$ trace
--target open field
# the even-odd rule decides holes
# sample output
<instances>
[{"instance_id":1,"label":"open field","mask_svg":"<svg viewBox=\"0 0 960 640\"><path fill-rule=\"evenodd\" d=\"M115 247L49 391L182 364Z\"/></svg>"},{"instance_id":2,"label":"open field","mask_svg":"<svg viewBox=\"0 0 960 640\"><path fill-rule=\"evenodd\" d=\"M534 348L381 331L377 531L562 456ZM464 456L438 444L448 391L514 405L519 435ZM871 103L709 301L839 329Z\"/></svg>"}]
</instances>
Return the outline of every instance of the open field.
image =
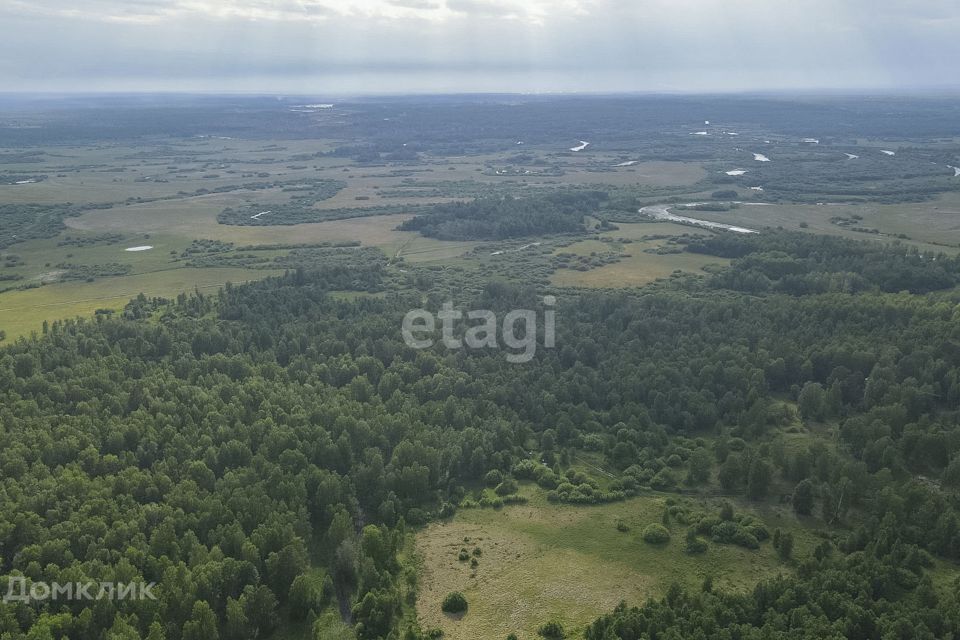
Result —
<instances>
[{"instance_id":1,"label":"open field","mask_svg":"<svg viewBox=\"0 0 960 640\"><path fill-rule=\"evenodd\" d=\"M239 248L246 245L360 242L368 246L380 246L389 257L401 256L410 263L453 258L472 248L474 243L446 242L424 238L414 233L397 231L396 226L408 217L403 215L367 217L292 226L268 227L240 227L217 224L215 217L218 205L209 201L230 196L209 196L180 201L163 201L95 211L67 220L68 229L54 238L31 240L0 252L0 256L19 256L18 266L5 268L0 265L0 274L18 275L24 279L10 284L43 282L44 287L0 293L0 326L10 339L39 329L43 321L89 314L100 308L120 308L136 294L172 296L198 288L214 288L228 281L237 282L263 278L281 271L256 269L187 268L179 256L195 240L204 239L235 243ZM89 265L113 264L129 266L129 274L87 281L56 282L61 271L57 264ZM110 244L96 243L85 246L61 245L66 238L89 239L105 233L117 234L123 238ZM124 250L136 246L153 246L152 250L129 252Z\"/></svg>"},{"instance_id":2,"label":"open field","mask_svg":"<svg viewBox=\"0 0 960 640\"><path fill-rule=\"evenodd\" d=\"M225 206L236 204L235 196L215 195L172 201L155 202L90 212L66 221L69 228L88 231L130 233L154 233L161 232L188 238L214 239L239 244L333 242L363 239L364 244L378 246L412 235L394 230L408 216L403 214L377 216L284 226L236 226L218 224L216 214Z\"/></svg>"},{"instance_id":3,"label":"open field","mask_svg":"<svg viewBox=\"0 0 960 640\"><path fill-rule=\"evenodd\" d=\"M217 217L226 207L269 206L291 202L291 193L282 186L319 178L342 181L346 186L332 197L314 204L318 211L356 207L422 205L471 196L484 189L554 188L565 185L681 185L699 181L706 173L697 163L656 161L615 168L619 157L601 153L570 154L565 143L525 148L528 159L546 162L561 175L541 175L542 168L522 169L517 174L497 173L517 160L501 154L476 154L423 159L417 163L362 166L347 158L323 156L338 144L329 140L284 140L275 142L212 136L155 140L139 145L115 143L36 147L20 159L2 163L0 169L25 180L23 184L0 184L0 204L104 203L108 205L63 220L66 228L57 235L17 242L0 253L9 264L0 265L0 275L18 278L5 288L42 283L42 288L0 292L0 326L10 339L39 329L42 321L89 313L98 308L119 308L136 293L167 296L197 288L212 288L229 280L239 281L264 277L273 271L246 269L214 270L184 267L182 255L195 240L215 240L239 247L264 244L284 245L355 242L380 247L389 258L401 258L409 263L440 262L449 264L478 243L438 241L395 229L412 214L400 213L285 226L235 226L218 223ZM61 281L65 271L61 264L96 269L107 265L128 270L125 274L86 280ZM126 247L151 246L150 251L126 252ZM107 234L114 236L108 243L97 239ZM659 270L668 274L672 265Z\"/></svg>"},{"instance_id":4,"label":"open field","mask_svg":"<svg viewBox=\"0 0 960 640\"><path fill-rule=\"evenodd\" d=\"M0 292L0 327L12 338L39 329L42 321L89 313L98 308L117 308L139 293L170 296L199 287L212 287L230 280L235 282L262 278L278 271L245 269L226 271L185 267L178 257L194 240L205 239L233 243L238 247L263 244L293 245L297 244L359 242L366 246L380 246L389 257L402 257L410 263L454 258L471 249L477 243L449 242L424 238L415 233L397 231L395 227L410 216L400 214L340 220L291 226L241 227L217 224L216 213L232 198L228 193L171 201L161 201L94 211L67 220L68 229L54 238L31 240L0 252L1 256L16 255L21 260L16 267L0 268L0 273L23 276L21 283L57 281L58 264L94 265L108 263L130 266L130 274L87 282L64 282L34 290ZM106 233L119 234L123 239L111 244L98 243L87 246L60 246L65 238L84 239ZM148 251L126 252L125 248L144 245L154 247Z\"/></svg>"},{"instance_id":5,"label":"open field","mask_svg":"<svg viewBox=\"0 0 960 640\"><path fill-rule=\"evenodd\" d=\"M59 283L22 291L10 291L0 295L0 325L11 338L39 330L44 320L89 316L97 309L121 309L136 295L175 297L179 293L197 289L214 291L228 282L237 283L260 279L280 273L279 271L220 268L179 268L127 276L104 278L91 283L85 282Z\"/></svg>"},{"instance_id":6,"label":"open field","mask_svg":"<svg viewBox=\"0 0 960 640\"><path fill-rule=\"evenodd\" d=\"M641 286L662 278L667 278L676 272L704 274L704 269L711 265L720 266L727 264L728 260L706 255L683 252L673 253L657 253L657 250L667 246L669 239L660 237L652 240L651 236L674 236L710 233L695 228L671 223L618 223L619 229L602 233L600 237L613 239L613 243L594 240L578 242L557 251L585 255L614 250L623 256L619 262L584 271L566 269L558 270L551 279L554 284L568 286L611 288ZM622 239L630 240L629 245L615 242Z\"/></svg>"},{"instance_id":7,"label":"open field","mask_svg":"<svg viewBox=\"0 0 960 640\"><path fill-rule=\"evenodd\" d=\"M837 235L857 240L872 239L889 241L898 239L923 249L956 253L960 244L960 194L948 193L928 202L890 205L873 203L804 205L798 204L774 204L767 206L744 206L723 212L696 211L679 214L701 219L758 229L766 227L781 227L791 230ZM853 221L856 226L878 230L878 234L854 231L836 223L842 219Z\"/></svg>"},{"instance_id":8,"label":"open field","mask_svg":"<svg viewBox=\"0 0 960 640\"><path fill-rule=\"evenodd\" d=\"M654 125L639 117L631 126L609 122L592 133L570 130L539 136L510 131L496 141L463 139L463 123L456 124L457 136L430 140L438 123L429 122L427 131L408 130L380 116L348 126L361 107L298 116L301 134L269 133L280 115L271 112L245 133L209 131L99 140L83 139L0 149L0 205L100 205L64 221L65 231L11 244L0 256L19 256L9 267L0 262L0 274L20 279L0 281L0 289L42 283L54 289L0 292L0 309L26 305L16 317L0 310L0 328L13 337L39 327L39 321L86 312L89 299L119 301L125 292L175 292L170 283L180 282L184 291L225 280L201 269L185 269L180 255L196 240L212 240L241 246L356 242L381 248L389 259L453 266L480 243L469 241L437 241L395 228L427 205L488 195L521 195L541 189L605 189L617 198L710 200L713 192L734 187L742 197L764 198L745 185L761 182L784 198L799 193L797 185L830 189L832 181L867 195L886 180L927 180L937 188L952 184L944 168L955 143L946 138L919 143L860 137L840 143L811 146L760 125L737 127L740 137L725 136L723 128L707 127L710 136L690 136L701 124ZM778 227L859 238L890 239L906 234L908 242L925 249L952 250L960 243L960 194L947 190L930 201L902 204L744 206L728 212L697 212L692 216L754 228ZM559 250L578 255L620 253L621 260L585 271L560 268L548 281L559 286L608 288L641 286L676 273L701 274L724 260L670 250L669 240L643 236L703 233L700 229L670 224L618 224L619 230L601 233L606 242L586 239ZM316 180L338 181L344 188L310 205L321 216L331 211L350 216L350 209L389 207L390 214L292 225L235 226L217 222L222 210L291 205ZM61 264L86 266L121 265L128 273L89 282L60 282ZM114 243L59 246L67 236L86 240L104 233L123 236ZM268 271L244 269L235 274L243 279L263 277ZM749 172L736 180L723 173L742 164ZM772 162L755 163L750 151L768 152ZM150 245L152 250L129 254L124 247ZM878 155L881 148L899 149L896 158ZM582 151L570 151L581 138L591 142ZM878 229L879 235L850 230L850 226ZM847 150L863 155L856 163L845 160ZM386 151L369 154L378 144Z\"/></svg>"},{"instance_id":9,"label":"open field","mask_svg":"<svg viewBox=\"0 0 960 640\"><path fill-rule=\"evenodd\" d=\"M628 167L613 167L617 159L598 154L557 154L554 149L526 150L559 170L561 175L540 174L542 167L518 168L519 173L506 173L505 167L514 166L504 154L481 154L461 157L427 158L412 164L395 163L389 166L361 166L345 158L315 156L331 147L323 141L282 141L282 145L264 145L262 141L174 141L164 144L135 147L112 145L36 149L38 162L1 164L3 170L28 176L43 175L43 180L24 184L0 184L0 203L122 203L130 199L177 198L203 190L214 192L225 189L241 199L288 198L275 190L249 191L240 186L271 181L287 184L319 178L342 180L347 186L338 194L318 205L317 209L444 202L458 197L431 195L439 183L475 183L478 187L517 186L540 187L566 185L663 186L694 184L707 174L698 163L669 161L642 162Z\"/></svg>"},{"instance_id":10,"label":"open field","mask_svg":"<svg viewBox=\"0 0 960 640\"><path fill-rule=\"evenodd\" d=\"M22 256L24 264L6 272L20 274L27 280L56 281L56 264L63 262L94 265L106 262L131 265L131 274L93 283L64 282L41 294L38 290L0 294L0 309L12 309L21 303L27 306L14 316L11 311L0 311L0 325L12 338L38 328L43 319L67 317L101 307L120 306L125 292L156 291L168 296L179 292L166 285L173 281L183 282L183 291L227 281L197 269L186 270L177 278L147 275L152 272L162 274L181 265L172 264L172 254L181 252L195 239L214 239L239 245L286 244L357 241L382 248L388 257L402 257L409 263L453 261L476 246L476 242L439 241L395 229L409 215L393 214L288 226L241 227L219 224L215 216L224 207L246 203L251 198L269 198L267 191L244 194L226 193L126 205L91 211L65 221L68 229L55 238L29 241L2 252ZM783 205L744 207L727 212L694 212L695 217L757 228L776 226L862 239L879 236L851 231L830 221L838 216L863 215L862 225L881 229L889 240L895 232L935 241L905 240L924 249L953 251L945 244L960 239L960 223L954 222L950 213L960 200L950 193L933 202L910 205L845 205L841 206ZM618 223L619 229L599 234L614 243L586 239L559 250L579 254L615 250L625 256L618 262L586 271L559 269L550 280L560 286L587 287L638 287L678 272L701 274L712 265L721 266L727 262L715 257L686 253L656 253L668 240L644 237L707 233L700 229L669 223ZM67 236L80 238L113 232L124 237L118 243L77 248L57 246ZM242 270L239 280L264 277L265 271ZM132 253L123 251L126 246L150 244L154 250ZM113 305L80 301L102 300L109 296Z\"/></svg>"},{"instance_id":11,"label":"open field","mask_svg":"<svg viewBox=\"0 0 960 640\"><path fill-rule=\"evenodd\" d=\"M540 489L525 487L524 492L532 498L528 504L492 509L460 510L451 521L432 524L417 535L417 549L423 565L417 613L424 628L441 627L447 640L469 640L505 637L513 631L523 640L534 640L538 626L549 620L560 620L571 638L576 637L587 623L616 606L623 599L633 606L662 595L673 581L696 589L709 574L719 588L738 590L751 589L757 580L792 570L777 557L768 540L755 552L731 545L712 544L702 557L684 552L685 525L671 525L672 540L665 545L651 545L641 540L644 526L661 521L666 496L647 495L608 505L583 507L547 503ZM768 527L791 531L796 539L795 559L810 554L818 539L787 508L773 507L755 509L738 503L737 508L763 517ZM461 620L442 614L440 604L447 592L463 591L470 606ZM460 548L472 549L482 549L477 569L457 559ZM703 501L704 510L717 508L718 501ZM618 520L631 527L627 532L617 531Z\"/></svg>"},{"instance_id":12,"label":"open field","mask_svg":"<svg viewBox=\"0 0 960 640\"><path fill-rule=\"evenodd\" d=\"M62 237L31 241L1 254L22 256L23 264L0 272L22 275L25 279L11 284L43 282L45 286L24 290L11 290L0 293L0 327L12 338L38 330L43 321L89 314L100 308L119 309L139 293L172 297L181 292L217 287L229 281L235 283L264 278L283 271L274 269L187 267L179 254L189 246L192 239L212 239L234 242L237 246L261 244L286 244L361 241L363 245L380 246L388 257L400 257L411 263L457 258L477 243L437 241L394 229L405 216L383 216L335 221L290 227L235 227L220 225L212 228L226 231L226 235L200 235L190 238L182 228L174 227L175 234L166 233L130 234L131 226L115 218L116 226L97 226L97 231L122 229L123 242L85 247L57 246ZM60 272L56 265L63 263L90 265L112 263L130 266L130 274L96 279L92 282L78 281L57 282ZM150 251L126 252L125 248L140 245L154 246ZM79 238L96 233L72 231L64 235ZM283 250L259 254L280 255Z\"/></svg>"},{"instance_id":13,"label":"open field","mask_svg":"<svg viewBox=\"0 0 960 640\"><path fill-rule=\"evenodd\" d=\"M921 203L907 203L900 205L881 205L867 204L861 205L862 214L867 225L879 227L883 232L895 235L902 233L914 239L939 244L960 245L960 194L953 192L944 194L932 201Z\"/></svg>"},{"instance_id":14,"label":"open field","mask_svg":"<svg viewBox=\"0 0 960 640\"><path fill-rule=\"evenodd\" d=\"M145 199L175 196L181 192L189 193L201 189L212 190L266 179L286 181L317 177L318 170L332 170L343 165L345 161L337 159L312 160L309 164L291 164L288 158L299 153L314 153L330 148L321 141L284 140L280 147L253 140L168 139L161 142L132 146L113 144L35 148L39 155L30 163L3 163L3 169L12 172L47 175L44 180L30 184L0 185L0 201L17 203L104 202L122 202L131 196Z\"/></svg>"}]
</instances>

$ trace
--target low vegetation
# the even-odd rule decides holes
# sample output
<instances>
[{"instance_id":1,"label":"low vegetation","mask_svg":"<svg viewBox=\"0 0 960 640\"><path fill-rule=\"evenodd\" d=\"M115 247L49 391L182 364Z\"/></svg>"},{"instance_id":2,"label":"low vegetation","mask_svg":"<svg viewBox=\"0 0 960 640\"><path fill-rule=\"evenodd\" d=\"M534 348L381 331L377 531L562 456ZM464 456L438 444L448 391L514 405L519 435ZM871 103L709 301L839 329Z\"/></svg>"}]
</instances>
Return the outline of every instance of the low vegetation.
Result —
<instances>
[{"instance_id":1,"label":"low vegetation","mask_svg":"<svg viewBox=\"0 0 960 640\"><path fill-rule=\"evenodd\" d=\"M443 612L450 614L462 614L467 611L468 605L466 598L461 592L452 592L445 597L441 606Z\"/></svg>"},{"instance_id":2,"label":"low vegetation","mask_svg":"<svg viewBox=\"0 0 960 640\"><path fill-rule=\"evenodd\" d=\"M645 542L652 544L662 544L667 543L670 539L670 534L667 528L660 524L651 524L643 529L643 538Z\"/></svg>"}]
</instances>

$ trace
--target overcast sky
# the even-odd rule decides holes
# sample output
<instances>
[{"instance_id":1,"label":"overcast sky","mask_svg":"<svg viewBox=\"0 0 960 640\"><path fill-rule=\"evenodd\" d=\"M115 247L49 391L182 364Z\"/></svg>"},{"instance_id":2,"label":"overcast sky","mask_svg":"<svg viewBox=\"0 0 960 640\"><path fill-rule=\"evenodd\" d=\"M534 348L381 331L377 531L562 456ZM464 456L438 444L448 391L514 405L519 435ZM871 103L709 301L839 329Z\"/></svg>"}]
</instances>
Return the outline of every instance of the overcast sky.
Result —
<instances>
[{"instance_id":1,"label":"overcast sky","mask_svg":"<svg viewBox=\"0 0 960 640\"><path fill-rule=\"evenodd\" d=\"M713 91L819 89L845 90L955 88L960 84L960 2L954 0L0 0L0 91L112 91L143 90L323 94L494 91L527 92L554 91Z\"/></svg>"}]
</instances>

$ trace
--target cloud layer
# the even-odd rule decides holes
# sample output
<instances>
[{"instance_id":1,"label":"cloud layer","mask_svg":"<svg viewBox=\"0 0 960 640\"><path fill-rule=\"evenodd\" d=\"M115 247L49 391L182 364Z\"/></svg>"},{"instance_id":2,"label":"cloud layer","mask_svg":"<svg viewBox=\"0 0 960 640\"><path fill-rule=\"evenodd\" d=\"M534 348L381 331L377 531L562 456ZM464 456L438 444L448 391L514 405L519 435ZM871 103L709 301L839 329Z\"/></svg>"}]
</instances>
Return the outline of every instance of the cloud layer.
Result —
<instances>
[{"instance_id":1,"label":"cloud layer","mask_svg":"<svg viewBox=\"0 0 960 640\"><path fill-rule=\"evenodd\" d=\"M960 53L960 4L942 0L405 0L85 0L0 0L0 81L4 90L185 90L326 93L445 91L710 91L801 89L913 89L956 85L955 63Z\"/></svg>"}]
</instances>

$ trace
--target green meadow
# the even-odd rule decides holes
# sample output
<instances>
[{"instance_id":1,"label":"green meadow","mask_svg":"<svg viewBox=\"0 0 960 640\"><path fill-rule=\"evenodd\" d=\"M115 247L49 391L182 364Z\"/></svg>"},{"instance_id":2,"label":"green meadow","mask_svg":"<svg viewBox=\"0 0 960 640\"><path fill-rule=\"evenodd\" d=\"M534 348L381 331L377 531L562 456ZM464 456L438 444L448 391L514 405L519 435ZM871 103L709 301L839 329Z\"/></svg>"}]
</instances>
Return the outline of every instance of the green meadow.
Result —
<instances>
[{"instance_id":1,"label":"green meadow","mask_svg":"<svg viewBox=\"0 0 960 640\"><path fill-rule=\"evenodd\" d=\"M756 550L711 542L703 555L685 552L686 524L670 523L671 540L658 546L644 541L641 535L645 526L661 522L668 503L680 504L712 514L720 509L721 499L660 494L646 494L621 502L595 506L576 506L549 503L541 489L525 485L521 493L530 499L526 504L492 508L460 509L452 519L431 524L417 535L416 546L422 568L418 608L420 622L424 629L441 628L447 640L502 638L514 632L523 640L534 640L538 627L551 619L561 622L573 638L589 623L624 600L633 606L663 595L673 582L697 590L709 576L719 589L750 590L758 579L792 571L796 560L808 556L819 541L815 528L784 507L734 501L735 511L760 517L771 531L777 528L794 535L793 561L780 560L769 539ZM450 591L464 592L470 608L462 618L441 613L440 602ZM481 549L477 567L457 559L460 549Z\"/></svg>"}]
</instances>

